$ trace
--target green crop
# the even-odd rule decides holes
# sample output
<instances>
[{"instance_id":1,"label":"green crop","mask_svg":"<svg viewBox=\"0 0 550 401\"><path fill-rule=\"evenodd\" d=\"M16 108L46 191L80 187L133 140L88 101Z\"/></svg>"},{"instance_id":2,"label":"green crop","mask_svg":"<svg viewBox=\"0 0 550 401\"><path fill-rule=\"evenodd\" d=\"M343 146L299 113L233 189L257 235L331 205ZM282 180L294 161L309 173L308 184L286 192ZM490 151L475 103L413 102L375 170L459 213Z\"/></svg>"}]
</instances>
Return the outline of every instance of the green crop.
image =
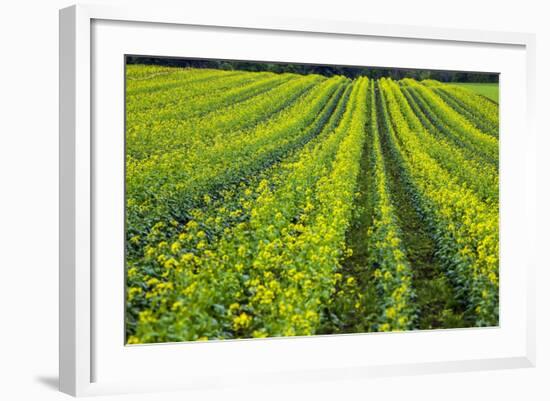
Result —
<instances>
[{"instance_id":1,"label":"green crop","mask_svg":"<svg viewBox=\"0 0 550 401\"><path fill-rule=\"evenodd\" d=\"M126 85L126 264L127 272L126 319L127 343L141 343L423 329L438 328L498 325L498 225L499 207L498 166L498 107L486 99L457 87L426 81L331 77L307 75L128 65ZM407 215L419 221L433 249L414 241ZM425 328L420 304L426 304L433 300L433 324ZM433 266L429 278L440 290L439 295L425 285L428 265Z\"/></svg>"}]
</instances>

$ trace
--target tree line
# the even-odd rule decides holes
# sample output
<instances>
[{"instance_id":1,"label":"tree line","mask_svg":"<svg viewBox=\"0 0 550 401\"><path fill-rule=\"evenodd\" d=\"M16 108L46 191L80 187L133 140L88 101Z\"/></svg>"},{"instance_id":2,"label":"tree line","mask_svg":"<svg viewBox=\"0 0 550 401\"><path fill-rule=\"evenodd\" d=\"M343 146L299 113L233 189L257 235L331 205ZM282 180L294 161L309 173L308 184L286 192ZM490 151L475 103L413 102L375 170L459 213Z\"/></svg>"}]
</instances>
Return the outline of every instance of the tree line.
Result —
<instances>
[{"instance_id":1,"label":"tree line","mask_svg":"<svg viewBox=\"0 0 550 401\"><path fill-rule=\"evenodd\" d=\"M406 78L413 78L417 80L432 79L444 82L465 82L498 83L499 75L495 73L453 71L379 67L305 64L298 63L266 62L208 59L179 58L144 56L126 56L126 64L142 64L181 67L206 68L229 70L258 71L268 71L276 73L318 74L330 77L336 75L342 75L353 79L363 75L372 78L390 77L395 80Z\"/></svg>"}]
</instances>

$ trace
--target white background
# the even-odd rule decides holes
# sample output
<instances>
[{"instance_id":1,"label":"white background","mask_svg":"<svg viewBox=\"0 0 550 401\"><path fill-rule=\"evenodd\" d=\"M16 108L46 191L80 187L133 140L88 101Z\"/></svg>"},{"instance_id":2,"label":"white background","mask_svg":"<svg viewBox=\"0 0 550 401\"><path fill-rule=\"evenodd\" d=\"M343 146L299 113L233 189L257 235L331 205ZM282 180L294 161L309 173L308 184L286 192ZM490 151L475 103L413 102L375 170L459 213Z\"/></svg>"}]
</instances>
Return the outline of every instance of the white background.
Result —
<instances>
[{"instance_id":1,"label":"white background","mask_svg":"<svg viewBox=\"0 0 550 401\"><path fill-rule=\"evenodd\" d=\"M2 57L0 64L0 177L2 185L0 200L0 284L0 397L11 400L26 399L54 400L69 398L56 392L57 370L57 281L58 243L57 239L58 165L58 69L58 8L70 5L70 1L27 0L2 4L0 30ZM219 1L156 1L155 6L180 4L186 11L215 9L226 14L259 13L286 16L350 20L360 19L372 22L531 32L537 33L537 129L539 137L539 263L537 275L538 331L538 367L533 369L374 379L362 381L319 382L265 388L250 386L188 394L174 393L112 397L106 399L156 400L181 399L268 399L360 399L365 398L438 400L443 399L515 399L541 400L550 398L547 382L550 375L550 352L546 338L550 338L550 314L546 309L549 304L550 269L543 256L550 239L545 229L550 223L545 204L549 204L550 161L543 149L550 149L549 128L546 122L550 103L545 97L549 88L550 54L550 34L544 2L524 1L508 5L497 1L464 0L452 2L430 1L345 1L295 1L273 0L269 2ZM124 4L132 1L101 1L97 3Z\"/></svg>"}]
</instances>

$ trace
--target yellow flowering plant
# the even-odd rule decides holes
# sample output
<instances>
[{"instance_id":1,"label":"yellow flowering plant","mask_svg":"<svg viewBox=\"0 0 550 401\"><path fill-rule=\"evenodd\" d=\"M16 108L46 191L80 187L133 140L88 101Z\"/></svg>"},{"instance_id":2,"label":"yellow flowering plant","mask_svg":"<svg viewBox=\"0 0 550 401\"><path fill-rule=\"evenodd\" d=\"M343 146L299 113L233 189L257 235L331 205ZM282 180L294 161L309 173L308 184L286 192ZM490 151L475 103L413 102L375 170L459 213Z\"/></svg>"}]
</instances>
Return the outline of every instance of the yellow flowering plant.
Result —
<instances>
[{"instance_id":1,"label":"yellow flowering plant","mask_svg":"<svg viewBox=\"0 0 550 401\"><path fill-rule=\"evenodd\" d=\"M126 324L128 344L159 342L406 330L439 327L487 326L498 324L498 128L498 110L487 100L464 90L431 81L330 77L313 74L231 71L132 65L127 70L126 240ZM424 242L414 241L414 230L420 225ZM430 275L427 266L438 266L437 274Z\"/></svg>"}]
</instances>

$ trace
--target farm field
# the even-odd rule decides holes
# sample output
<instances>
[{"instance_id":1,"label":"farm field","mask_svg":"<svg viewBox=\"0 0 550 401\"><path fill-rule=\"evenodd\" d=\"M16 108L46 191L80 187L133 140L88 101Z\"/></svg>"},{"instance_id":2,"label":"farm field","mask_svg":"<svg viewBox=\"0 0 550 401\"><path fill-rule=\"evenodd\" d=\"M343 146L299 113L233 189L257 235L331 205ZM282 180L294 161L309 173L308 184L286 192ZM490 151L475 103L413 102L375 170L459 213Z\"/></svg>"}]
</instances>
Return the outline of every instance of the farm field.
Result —
<instances>
[{"instance_id":1,"label":"farm field","mask_svg":"<svg viewBox=\"0 0 550 401\"><path fill-rule=\"evenodd\" d=\"M476 93L484 96L492 100L497 103L499 102L499 87L498 83L461 83L455 82L451 84L453 85L460 86L464 88L468 89Z\"/></svg>"},{"instance_id":2,"label":"farm field","mask_svg":"<svg viewBox=\"0 0 550 401\"><path fill-rule=\"evenodd\" d=\"M355 77L195 68L180 68L133 64L126 66L126 336L128 344L206 340L495 326L499 324L499 125L498 104L464 87L428 80Z\"/></svg>"}]
</instances>

